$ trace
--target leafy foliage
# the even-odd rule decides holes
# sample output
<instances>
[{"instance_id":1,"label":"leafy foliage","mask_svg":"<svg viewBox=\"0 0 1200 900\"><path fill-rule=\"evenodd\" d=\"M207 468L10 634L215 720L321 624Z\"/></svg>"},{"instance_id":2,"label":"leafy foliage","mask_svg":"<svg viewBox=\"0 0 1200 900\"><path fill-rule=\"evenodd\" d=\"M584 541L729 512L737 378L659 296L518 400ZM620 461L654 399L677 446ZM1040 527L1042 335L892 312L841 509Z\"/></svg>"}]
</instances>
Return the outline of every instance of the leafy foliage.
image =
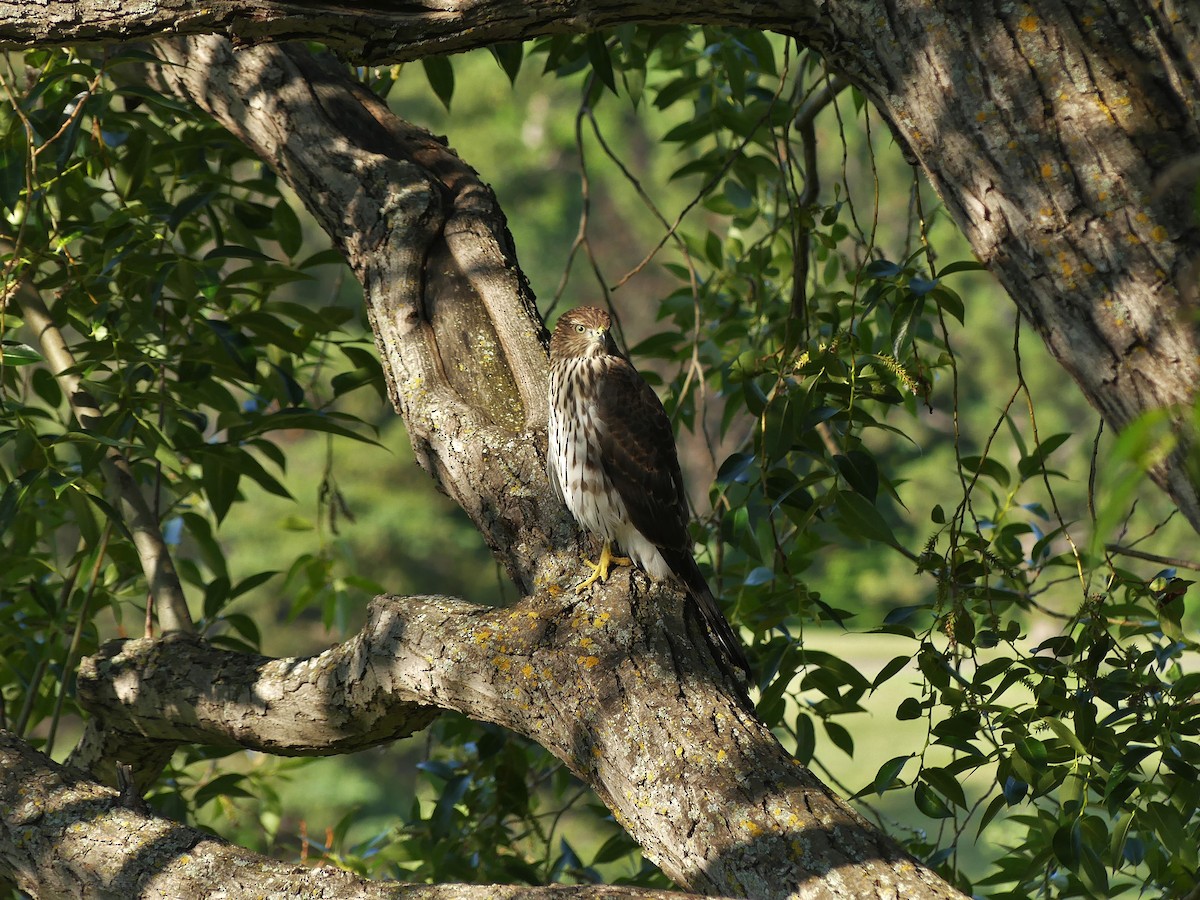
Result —
<instances>
[{"instance_id":1,"label":"leafy foliage","mask_svg":"<svg viewBox=\"0 0 1200 900\"><path fill-rule=\"evenodd\" d=\"M890 149L868 107L813 55L755 31L628 26L609 33L494 47L488 59L515 86L551 75L579 95L575 131L584 163L580 237L562 252L571 266L583 254L634 334L632 357L663 384L669 411L719 458L697 537L732 620L750 640L762 716L801 761L828 772L833 749L858 760L875 750L861 713L882 695L895 699L887 714L920 730L913 747L884 741L885 759L842 787L933 864L965 889L987 897L1161 895L1197 880L1200 839L1195 655L1183 606L1190 583L1170 564L1120 555L1144 520L1131 516L1149 466L1168 449L1153 417L1127 430L1079 475L1088 421L1035 402L1033 366L1022 359L1019 333L985 335L976 269L933 199ZM107 634L139 631L146 583L97 469L102 453L119 449L154 502L205 631L231 647L258 648L265 614L245 601L275 570L235 576L219 525L246 514L250 491L289 497L288 451L299 431L371 443L359 388L380 388L379 366L351 309L314 300L314 274L331 261L280 196L274 176L231 138L177 103L111 77L125 59L36 52L6 76L0 139L6 297L0 377L0 535L0 685L5 725L50 744L71 703L72 667ZM588 793L537 746L449 716L435 725L402 810L381 823L351 808L323 836L285 818L281 787L294 763L261 765L195 748L180 754L153 799L163 809L231 833L262 834L262 850L336 862L360 872L416 880L665 882ZM329 544L280 565L295 617L314 609L328 629L374 586ZM19 313L18 284L44 296L104 417L82 428ZM469 58L426 60L416 80L446 108L462 109ZM905 648L872 669L818 636L851 628L858 648L885 639ZM837 577L838 559L889 573L887 595L862 601L855 581ZM622 278L605 277L606 235L635 236L641 257ZM1012 356L984 403L971 376L1011 336ZM644 206L638 222L601 227L600 178L620 202ZM404 72L364 73L377 90L413 90ZM621 289L634 283L650 297L659 332ZM321 492L331 517L343 508L330 465ZM666 161L616 152L641 143L672 148ZM963 851L969 844L1005 849L973 863ZM578 298L567 272L558 293Z\"/></svg>"}]
</instances>

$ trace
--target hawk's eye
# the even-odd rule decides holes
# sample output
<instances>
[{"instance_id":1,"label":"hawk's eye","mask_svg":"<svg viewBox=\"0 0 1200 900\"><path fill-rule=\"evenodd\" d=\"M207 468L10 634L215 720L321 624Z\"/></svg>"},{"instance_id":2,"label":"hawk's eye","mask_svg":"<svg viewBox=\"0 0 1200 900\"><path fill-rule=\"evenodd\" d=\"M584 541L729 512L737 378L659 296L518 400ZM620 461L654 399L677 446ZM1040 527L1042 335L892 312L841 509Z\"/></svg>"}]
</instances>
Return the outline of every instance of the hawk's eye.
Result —
<instances>
[{"instance_id":1,"label":"hawk's eye","mask_svg":"<svg viewBox=\"0 0 1200 900\"><path fill-rule=\"evenodd\" d=\"M576 324L575 329L577 332L582 333L585 331L585 326L582 324Z\"/></svg>"}]
</instances>

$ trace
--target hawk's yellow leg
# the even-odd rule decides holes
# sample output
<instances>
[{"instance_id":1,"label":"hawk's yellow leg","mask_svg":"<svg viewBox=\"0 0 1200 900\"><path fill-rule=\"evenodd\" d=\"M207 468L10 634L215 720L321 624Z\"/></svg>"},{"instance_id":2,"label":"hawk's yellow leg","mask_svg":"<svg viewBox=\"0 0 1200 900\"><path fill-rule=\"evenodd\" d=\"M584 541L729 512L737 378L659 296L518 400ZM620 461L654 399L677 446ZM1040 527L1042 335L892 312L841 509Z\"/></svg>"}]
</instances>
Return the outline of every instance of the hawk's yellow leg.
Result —
<instances>
[{"instance_id":1,"label":"hawk's yellow leg","mask_svg":"<svg viewBox=\"0 0 1200 900\"><path fill-rule=\"evenodd\" d=\"M612 555L610 542L605 539L600 558L597 564L583 558L584 563L593 570L592 574L576 586L575 591L578 594L598 581L603 582L607 580L610 568L614 566L627 566L632 565L632 559L625 557Z\"/></svg>"}]
</instances>

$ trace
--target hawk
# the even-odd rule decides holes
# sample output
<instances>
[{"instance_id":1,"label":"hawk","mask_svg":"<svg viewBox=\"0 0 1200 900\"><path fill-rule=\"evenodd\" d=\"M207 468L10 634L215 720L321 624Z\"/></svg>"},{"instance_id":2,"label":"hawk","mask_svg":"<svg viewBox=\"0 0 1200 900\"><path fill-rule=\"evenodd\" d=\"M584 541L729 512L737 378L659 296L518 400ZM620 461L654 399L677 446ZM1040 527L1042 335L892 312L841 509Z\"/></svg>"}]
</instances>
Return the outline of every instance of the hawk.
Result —
<instances>
[{"instance_id":1,"label":"hawk","mask_svg":"<svg viewBox=\"0 0 1200 900\"><path fill-rule=\"evenodd\" d=\"M578 592L607 579L611 566L637 564L655 581L675 576L686 588L723 653L750 677L749 665L731 627L721 613L692 554L688 505L671 425L658 397L617 348L610 332L611 320L605 310L582 306L561 315L552 337L549 406L548 476L553 489L580 525L604 540L599 562L585 561L594 572L575 588ZM617 544L629 557L613 556L612 545Z\"/></svg>"}]
</instances>

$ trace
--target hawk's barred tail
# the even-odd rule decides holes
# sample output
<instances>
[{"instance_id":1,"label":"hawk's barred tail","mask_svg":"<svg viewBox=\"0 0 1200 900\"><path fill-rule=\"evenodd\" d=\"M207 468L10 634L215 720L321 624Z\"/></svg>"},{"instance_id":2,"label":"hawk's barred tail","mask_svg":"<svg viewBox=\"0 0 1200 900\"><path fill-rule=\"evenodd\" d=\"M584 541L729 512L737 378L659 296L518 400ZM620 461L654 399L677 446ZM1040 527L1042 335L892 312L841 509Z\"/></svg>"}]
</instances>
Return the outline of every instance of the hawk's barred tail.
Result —
<instances>
[{"instance_id":1,"label":"hawk's barred tail","mask_svg":"<svg viewBox=\"0 0 1200 900\"><path fill-rule=\"evenodd\" d=\"M687 588L689 594L694 600L708 631L718 646L714 648L730 662L734 663L745 675L747 686L754 683L750 666L737 636L721 611L703 575L690 553L683 553L677 558L668 558L668 563Z\"/></svg>"}]
</instances>

